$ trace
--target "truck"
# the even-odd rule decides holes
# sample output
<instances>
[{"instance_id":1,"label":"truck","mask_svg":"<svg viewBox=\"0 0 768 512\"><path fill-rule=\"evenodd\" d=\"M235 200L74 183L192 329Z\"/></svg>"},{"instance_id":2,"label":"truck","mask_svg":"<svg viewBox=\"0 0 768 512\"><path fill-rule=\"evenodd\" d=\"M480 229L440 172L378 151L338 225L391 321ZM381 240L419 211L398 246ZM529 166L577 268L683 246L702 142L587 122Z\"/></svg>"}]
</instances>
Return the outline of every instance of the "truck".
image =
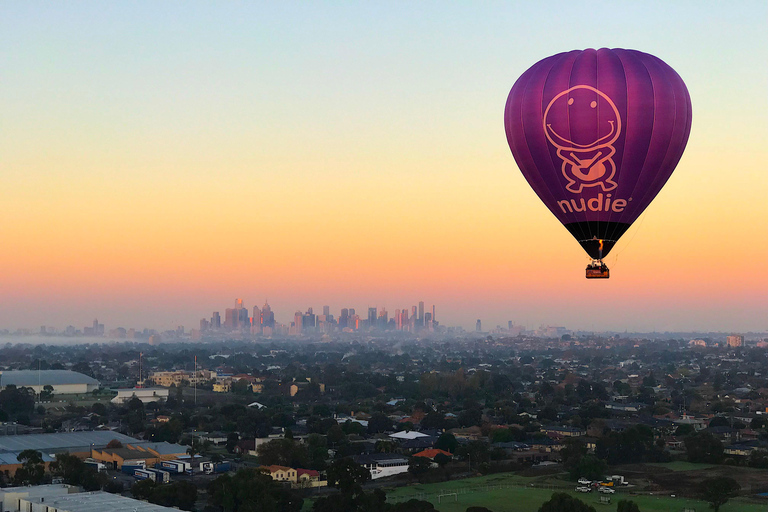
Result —
<instances>
[{"instance_id":1,"label":"truck","mask_svg":"<svg viewBox=\"0 0 768 512\"><path fill-rule=\"evenodd\" d=\"M152 480L158 483L166 483L170 482L170 472L159 469L149 468L145 471L149 471L155 474L155 478Z\"/></svg>"},{"instance_id":2,"label":"truck","mask_svg":"<svg viewBox=\"0 0 768 512\"><path fill-rule=\"evenodd\" d=\"M170 460L168 461L161 461L159 465L160 469L173 473L182 474L191 472L191 463L179 460Z\"/></svg>"},{"instance_id":3,"label":"truck","mask_svg":"<svg viewBox=\"0 0 768 512\"><path fill-rule=\"evenodd\" d=\"M146 469L146 461L135 461L129 464L123 464L121 467L121 472L126 473L124 474L134 475L134 471L138 469Z\"/></svg>"},{"instance_id":4,"label":"truck","mask_svg":"<svg viewBox=\"0 0 768 512\"><path fill-rule=\"evenodd\" d=\"M230 470L231 466L229 461L224 461L220 462L200 462L200 471L206 474L222 473L226 472Z\"/></svg>"},{"instance_id":5,"label":"truck","mask_svg":"<svg viewBox=\"0 0 768 512\"><path fill-rule=\"evenodd\" d=\"M85 465L94 469L98 472L106 471L107 468L105 463L91 458L88 458L83 461Z\"/></svg>"},{"instance_id":6,"label":"truck","mask_svg":"<svg viewBox=\"0 0 768 512\"><path fill-rule=\"evenodd\" d=\"M165 471L149 468L145 469L134 469L133 476L138 480L150 480L157 483L168 483L170 480L170 474Z\"/></svg>"},{"instance_id":7,"label":"truck","mask_svg":"<svg viewBox=\"0 0 768 512\"><path fill-rule=\"evenodd\" d=\"M625 485L623 486L629 485L629 482L625 480L625 478L621 475L612 475L609 479L615 483L613 484L620 485Z\"/></svg>"},{"instance_id":8,"label":"truck","mask_svg":"<svg viewBox=\"0 0 768 512\"><path fill-rule=\"evenodd\" d=\"M149 479L150 480L155 481L156 475L151 471L144 469L134 469L132 475L138 480L145 480Z\"/></svg>"}]
</instances>

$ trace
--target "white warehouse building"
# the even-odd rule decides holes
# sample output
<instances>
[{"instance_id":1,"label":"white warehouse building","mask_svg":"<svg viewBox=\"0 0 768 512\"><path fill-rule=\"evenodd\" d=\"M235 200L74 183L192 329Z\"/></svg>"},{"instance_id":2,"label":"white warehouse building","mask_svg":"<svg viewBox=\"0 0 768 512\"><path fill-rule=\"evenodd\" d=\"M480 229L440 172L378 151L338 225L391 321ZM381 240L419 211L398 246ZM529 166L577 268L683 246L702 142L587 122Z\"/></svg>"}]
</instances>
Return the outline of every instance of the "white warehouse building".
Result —
<instances>
[{"instance_id":1,"label":"white warehouse building","mask_svg":"<svg viewBox=\"0 0 768 512\"><path fill-rule=\"evenodd\" d=\"M115 512L171 512L179 509L152 504L115 494L106 493L102 491L90 492L80 492L77 487L61 484L48 484L48 485L16 487L0 489L0 510L4 512L102 512L106 511Z\"/></svg>"},{"instance_id":2,"label":"white warehouse building","mask_svg":"<svg viewBox=\"0 0 768 512\"><path fill-rule=\"evenodd\" d=\"M4 388L9 385L13 385L18 388L23 387L31 388L37 394L43 391L46 385L53 386L53 394L74 394L89 393L101 387L99 381L84 374L68 370L12 370L0 372L0 389Z\"/></svg>"},{"instance_id":3,"label":"white warehouse building","mask_svg":"<svg viewBox=\"0 0 768 512\"><path fill-rule=\"evenodd\" d=\"M110 401L120 406L135 397L139 399L144 403L163 401L167 400L169 396L169 389L165 388L122 388L117 390L119 394Z\"/></svg>"}]
</instances>

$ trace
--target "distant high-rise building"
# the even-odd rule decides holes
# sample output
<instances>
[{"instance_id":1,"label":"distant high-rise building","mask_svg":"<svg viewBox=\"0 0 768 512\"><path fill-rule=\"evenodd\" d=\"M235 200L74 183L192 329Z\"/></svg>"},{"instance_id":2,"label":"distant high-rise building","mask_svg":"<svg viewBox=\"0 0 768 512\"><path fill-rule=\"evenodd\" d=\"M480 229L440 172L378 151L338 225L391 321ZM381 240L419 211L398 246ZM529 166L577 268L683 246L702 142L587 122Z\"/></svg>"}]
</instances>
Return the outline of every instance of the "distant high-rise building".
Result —
<instances>
[{"instance_id":1,"label":"distant high-rise building","mask_svg":"<svg viewBox=\"0 0 768 512\"><path fill-rule=\"evenodd\" d=\"M510 330L510 332L513 328L513 321L508 321L508 330Z\"/></svg>"},{"instance_id":2,"label":"distant high-rise building","mask_svg":"<svg viewBox=\"0 0 768 512\"><path fill-rule=\"evenodd\" d=\"M323 314L327 319L330 315L330 306L325 305L324 307L323 305Z\"/></svg>"},{"instance_id":3,"label":"distant high-rise building","mask_svg":"<svg viewBox=\"0 0 768 512\"><path fill-rule=\"evenodd\" d=\"M267 301L265 304L262 308L261 314L262 316L262 328L274 329L276 323L274 314L271 309Z\"/></svg>"},{"instance_id":4,"label":"distant high-rise building","mask_svg":"<svg viewBox=\"0 0 768 512\"><path fill-rule=\"evenodd\" d=\"M398 330L402 330L402 319L401 310L396 308L395 313L395 329Z\"/></svg>"},{"instance_id":5,"label":"distant high-rise building","mask_svg":"<svg viewBox=\"0 0 768 512\"><path fill-rule=\"evenodd\" d=\"M221 327L221 317L219 312L214 312L213 311L212 316L210 323L210 327L215 330L219 330Z\"/></svg>"},{"instance_id":6,"label":"distant high-rise building","mask_svg":"<svg viewBox=\"0 0 768 512\"><path fill-rule=\"evenodd\" d=\"M235 309L237 309L238 310L243 308L243 300L239 298L235 300Z\"/></svg>"},{"instance_id":7,"label":"distant high-rise building","mask_svg":"<svg viewBox=\"0 0 768 512\"><path fill-rule=\"evenodd\" d=\"M374 327L376 326L377 314L377 308L375 307L369 307L368 310L368 323L369 327Z\"/></svg>"},{"instance_id":8,"label":"distant high-rise building","mask_svg":"<svg viewBox=\"0 0 768 512\"><path fill-rule=\"evenodd\" d=\"M294 320L295 334L300 334L302 333L303 323L303 314L299 311L295 312Z\"/></svg>"},{"instance_id":9,"label":"distant high-rise building","mask_svg":"<svg viewBox=\"0 0 768 512\"><path fill-rule=\"evenodd\" d=\"M378 319L376 325L378 329L382 330L386 330L388 327L388 313L384 307L378 312Z\"/></svg>"},{"instance_id":10,"label":"distant high-rise building","mask_svg":"<svg viewBox=\"0 0 768 512\"><path fill-rule=\"evenodd\" d=\"M246 308L242 308L238 310L238 323L237 328L239 329L248 331L250 328L250 319L248 314L248 310Z\"/></svg>"},{"instance_id":11,"label":"distant high-rise building","mask_svg":"<svg viewBox=\"0 0 768 512\"><path fill-rule=\"evenodd\" d=\"M307 311L302 318L303 326L303 330L306 331L313 332L317 325L317 321L316 316L313 312L313 308L309 307Z\"/></svg>"},{"instance_id":12,"label":"distant high-rise building","mask_svg":"<svg viewBox=\"0 0 768 512\"><path fill-rule=\"evenodd\" d=\"M238 317L239 311L233 308L227 308L225 310L224 329L228 331L232 331L238 328Z\"/></svg>"},{"instance_id":13,"label":"distant high-rise building","mask_svg":"<svg viewBox=\"0 0 768 512\"><path fill-rule=\"evenodd\" d=\"M481 332L482 330L481 320L479 319L477 319L476 324L476 329L475 327L476 332Z\"/></svg>"},{"instance_id":14,"label":"distant high-rise building","mask_svg":"<svg viewBox=\"0 0 768 512\"><path fill-rule=\"evenodd\" d=\"M418 315L419 322L423 324L424 318L424 303L425 302L421 301L418 303L419 311L419 317Z\"/></svg>"},{"instance_id":15,"label":"distant high-rise building","mask_svg":"<svg viewBox=\"0 0 768 512\"><path fill-rule=\"evenodd\" d=\"M435 322L436 320L436 308L434 304L433 303L432 310L432 321Z\"/></svg>"},{"instance_id":16,"label":"distant high-rise building","mask_svg":"<svg viewBox=\"0 0 768 512\"><path fill-rule=\"evenodd\" d=\"M204 318L200 320L200 332L204 332L208 331L210 324L208 320Z\"/></svg>"},{"instance_id":17,"label":"distant high-rise building","mask_svg":"<svg viewBox=\"0 0 768 512\"><path fill-rule=\"evenodd\" d=\"M257 306L253 306L253 315L251 319L251 334L262 334L262 315L261 311Z\"/></svg>"},{"instance_id":18,"label":"distant high-rise building","mask_svg":"<svg viewBox=\"0 0 768 512\"><path fill-rule=\"evenodd\" d=\"M738 335L731 335L727 337L727 346L732 348L743 347L744 345L744 336Z\"/></svg>"}]
</instances>

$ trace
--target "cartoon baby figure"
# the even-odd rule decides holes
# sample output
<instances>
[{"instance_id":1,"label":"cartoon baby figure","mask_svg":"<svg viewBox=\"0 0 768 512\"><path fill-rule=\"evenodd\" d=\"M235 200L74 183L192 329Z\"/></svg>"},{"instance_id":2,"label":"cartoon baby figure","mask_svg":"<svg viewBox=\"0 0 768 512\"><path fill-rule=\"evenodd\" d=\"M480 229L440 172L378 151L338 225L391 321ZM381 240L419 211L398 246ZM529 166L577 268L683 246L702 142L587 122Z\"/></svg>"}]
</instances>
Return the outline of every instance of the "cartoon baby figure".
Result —
<instances>
[{"instance_id":1,"label":"cartoon baby figure","mask_svg":"<svg viewBox=\"0 0 768 512\"><path fill-rule=\"evenodd\" d=\"M616 151L613 145L620 135L622 126L618 110L612 100L605 94L593 87L586 85L577 85L560 93L553 98L547 107L543 117L544 131L549 142L557 148L557 154L562 160L562 172L568 183L566 189L574 193L580 193L584 187L600 186L604 192L615 189L617 185L613 180L616 168L612 158Z\"/></svg>"}]
</instances>

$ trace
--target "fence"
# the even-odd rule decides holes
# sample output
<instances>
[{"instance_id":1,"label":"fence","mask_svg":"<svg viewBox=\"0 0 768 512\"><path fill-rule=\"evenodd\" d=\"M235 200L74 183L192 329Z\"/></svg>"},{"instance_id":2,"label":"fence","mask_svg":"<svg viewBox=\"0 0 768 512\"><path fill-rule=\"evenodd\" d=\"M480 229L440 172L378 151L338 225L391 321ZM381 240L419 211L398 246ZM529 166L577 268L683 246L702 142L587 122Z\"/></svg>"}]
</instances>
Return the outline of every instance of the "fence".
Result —
<instances>
[{"instance_id":1,"label":"fence","mask_svg":"<svg viewBox=\"0 0 768 512\"><path fill-rule=\"evenodd\" d=\"M475 485L471 485L445 489L447 488L440 489L433 492L424 492L398 496L388 496L387 501L391 503L398 503L405 502L412 499L423 500L439 500L450 495L453 497L454 493L457 500L459 496L508 489L531 489L533 488L553 491L562 490L572 490L574 485L564 484L545 484L531 483L526 485L520 484Z\"/></svg>"}]
</instances>

